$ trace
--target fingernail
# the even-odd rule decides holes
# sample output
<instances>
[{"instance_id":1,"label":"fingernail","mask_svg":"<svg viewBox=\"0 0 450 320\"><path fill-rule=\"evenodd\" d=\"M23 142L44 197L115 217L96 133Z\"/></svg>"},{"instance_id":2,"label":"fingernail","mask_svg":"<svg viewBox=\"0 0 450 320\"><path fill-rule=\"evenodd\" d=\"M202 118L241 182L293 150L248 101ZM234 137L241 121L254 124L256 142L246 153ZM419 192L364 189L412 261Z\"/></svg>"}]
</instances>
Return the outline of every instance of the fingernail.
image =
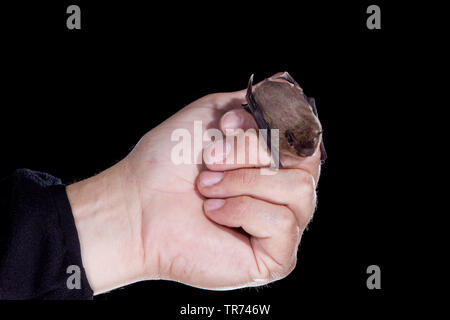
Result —
<instances>
[{"instance_id":1,"label":"fingernail","mask_svg":"<svg viewBox=\"0 0 450 320\"><path fill-rule=\"evenodd\" d=\"M222 180L224 175L224 173L222 172L215 172L209 171L205 171L201 173L200 178L200 185L203 186L211 186L216 184Z\"/></svg>"},{"instance_id":2,"label":"fingernail","mask_svg":"<svg viewBox=\"0 0 450 320\"><path fill-rule=\"evenodd\" d=\"M215 154L211 154L212 162L213 163L222 163L227 157L231 150L231 145L228 143L225 144L225 152L224 149L223 143L218 143L214 146L214 150L212 152Z\"/></svg>"},{"instance_id":3,"label":"fingernail","mask_svg":"<svg viewBox=\"0 0 450 320\"><path fill-rule=\"evenodd\" d=\"M223 129L234 129L241 128L243 123L243 119L238 113L234 111L230 111L224 115L222 122Z\"/></svg>"},{"instance_id":4,"label":"fingernail","mask_svg":"<svg viewBox=\"0 0 450 320\"><path fill-rule=\"evenodd\" d=\"M220 199L207 199L209 200L205 200L204 204L205 208L207 211L211 211L216 210L220 208L224 205L225 201L226 200Z\"/></svg>"}]
</instances>

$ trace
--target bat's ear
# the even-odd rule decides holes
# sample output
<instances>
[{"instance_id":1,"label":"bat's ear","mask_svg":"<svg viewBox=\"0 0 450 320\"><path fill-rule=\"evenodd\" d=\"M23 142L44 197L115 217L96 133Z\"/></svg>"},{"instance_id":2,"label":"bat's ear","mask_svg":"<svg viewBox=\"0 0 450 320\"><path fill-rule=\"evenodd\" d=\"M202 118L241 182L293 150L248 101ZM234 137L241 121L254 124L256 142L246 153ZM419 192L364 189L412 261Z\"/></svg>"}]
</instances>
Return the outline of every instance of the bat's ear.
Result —
<instances>
[{"instance_id":1,"label":"bat's ear","mask_svg":"<svg viewBox=\"0 0 450 320\"><path fill-rule=\"evenodd\" d=\"M276 79L283 79L296 86L299 87L299 85L292 77L288 72L284 72L283 74L275 78Z\"/></svg>"},{"instance_id":2,"label":"bat's ear","mask_svg":"<svg viewBox=\"0 0 450 320\"><path fill-rule=\"evenodd\" d=\"M248 82L248 86L246 96L247 102L249 103L251 111L252 110L254 109L254 99L252 91L253 84L253 80L254 74L252 74Z\"/></svg>"},{"instance_id":3,"label":"bat's ear","mask_svg":"<svg viewBox=\"0 0 450 320\"><path fill-rule=\"evenodd\" d=\"M247 92L247 96L252 94L252 90L253 82L254 74L252 74L249 79L248 84Z\"/></svg>"}]
</instances>

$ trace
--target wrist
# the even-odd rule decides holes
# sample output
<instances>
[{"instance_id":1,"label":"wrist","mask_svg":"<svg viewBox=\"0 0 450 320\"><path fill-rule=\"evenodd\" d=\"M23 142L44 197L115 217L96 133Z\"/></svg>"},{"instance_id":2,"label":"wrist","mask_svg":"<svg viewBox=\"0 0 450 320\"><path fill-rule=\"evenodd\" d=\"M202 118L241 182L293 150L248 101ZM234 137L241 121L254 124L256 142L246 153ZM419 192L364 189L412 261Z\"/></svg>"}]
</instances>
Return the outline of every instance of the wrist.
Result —
<instances>
[{"instance_id":1,"label":"wrist","mask_svg":"<svg viewBox=\"0 0 450 320\"><path fill-rule=\"evenodd\" d=\"M142 215L138 190L132 175L128 171L126 159L95 176L68 186L66 190L72 209L80 243L83 264L89 283L95 294L107 291L140 280L144 279L144 253L142 245L141 227Z\"/></svg>"}]
</instances>

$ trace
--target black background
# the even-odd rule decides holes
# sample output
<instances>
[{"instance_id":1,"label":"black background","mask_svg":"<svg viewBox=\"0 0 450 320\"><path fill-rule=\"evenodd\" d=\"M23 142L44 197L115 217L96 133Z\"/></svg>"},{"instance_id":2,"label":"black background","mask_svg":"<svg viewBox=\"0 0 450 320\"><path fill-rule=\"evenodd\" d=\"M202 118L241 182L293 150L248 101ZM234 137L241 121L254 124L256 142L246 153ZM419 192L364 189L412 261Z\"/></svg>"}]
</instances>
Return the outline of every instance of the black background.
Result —
<instances>
[{"instance_id":1,"label":"black background","mask_svg":"<svg viewBox=\"0 0 450 320\"><path fill-rule=\"evenodd\" d=\"M143 134L192 101L208 93L244 89L250 74L255 72L256 82L278 71L289 71L308 95L316 98L329 158L323 167L318 193L319 207L302 241L297 268L287 278L264 287L223 292L206 291L171 282L153 281L136 284L95 297L94 305L71 305L113 314L131 304L152 317L153 312L164 313L170 319L177 317L181 305L192 304L217 307L222 304L271 304L271 319L295 318L308 311L315 313L329 312L361 316L383 313L404 294L402 266L398 262L406 248L396 222L403 214L396 204L396 184L391 182L399 176L390 158L383 157L379 150L392 154L398 151L398 141L388 134L397 128L396 118L402 107L397 97L409 63L405 48L412 32L402 21L406 7L396 8L382 1L370 2L257 2L249 4L226 2L151 4L126 1L26 1L1 6L2 35L1 136L1 177L20 167L48 172L68 183L88 177L110 166L125 156ZM65 10L70 3L81 6L82 30L67 30ZM382 30L366 29L366 7L378 3L382 12ZM382 290L368 290L366 268L372 264L380 265L382 273Z\"/></svg>"}]
</instances>

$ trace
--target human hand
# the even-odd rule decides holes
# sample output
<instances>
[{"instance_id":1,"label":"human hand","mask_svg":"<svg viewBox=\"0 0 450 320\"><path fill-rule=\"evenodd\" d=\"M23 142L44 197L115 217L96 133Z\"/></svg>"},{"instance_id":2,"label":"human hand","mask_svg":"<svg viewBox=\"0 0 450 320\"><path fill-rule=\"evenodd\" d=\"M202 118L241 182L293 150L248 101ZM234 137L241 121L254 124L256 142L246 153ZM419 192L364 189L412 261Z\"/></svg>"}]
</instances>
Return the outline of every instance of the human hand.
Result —
<instances>
[{"instance_id":1,"label":"human hand","mask_svg":"<svg viewBox=\"0 0 450 320\"><path fill-rule=\"evenodd\" d=\"M320 150L307 159L281 159L286 168L273 175L261 175L259 169L263 164L214 164L210 162L211 149L217 147L216 156L221 155L223 141L216 141L213 145L203 142L204 151L195 149L191 158L199 160L203 155L208 170L200 164L175 164L171 156L175 142L171 142L171 134L178 129L186 129L194 137L194 121L202 121L202 129L219 128L223 131L227 128L257 128L253 118L240 107L245 100L245 91L212 94L195 101L145 135L128 156L119 163L96 176L66 187L72 207L81 243L83 262L89 282L96 294L136 281L152 279L170 279L198 287L214 289L227 289L264 284L286 276L295 267L297 248L303 231L313 213L315 205L315 190L320 168ZM242 121L230 126L227 121L237 114ZM221 175L223 179L214 185L206 186L205 181L217 180ZM254 151L242 147L236 154L247 154ZM224 205L216 210L210 209L220 204Z\"/></svg>"}]
</instances>

